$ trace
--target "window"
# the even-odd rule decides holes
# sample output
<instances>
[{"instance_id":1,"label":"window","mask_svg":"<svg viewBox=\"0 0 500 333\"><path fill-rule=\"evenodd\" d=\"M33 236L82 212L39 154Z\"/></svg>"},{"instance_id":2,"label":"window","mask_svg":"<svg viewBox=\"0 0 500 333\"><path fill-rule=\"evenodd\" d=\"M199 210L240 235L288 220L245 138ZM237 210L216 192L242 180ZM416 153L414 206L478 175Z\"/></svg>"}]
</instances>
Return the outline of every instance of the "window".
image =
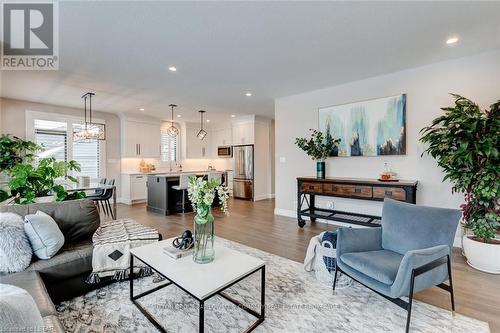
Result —
<instances>
[{"instance_id":1,"label":"window","mask_svg":"<svg viewBox=\"0 0 500 333\"><path fill-rule=\"evenodd\" d=\"M179 135L175 137L171 137L167 132L167 128L169 128L171 123L169 122L163 122L161 130L161 160L164 162L177 162L178 139Z\"/></svg>"},{"instance_id":2,"label":"window","mask_svg":"<svg viewBox=\"0 0 500 333\"><path fill-rule=\"evenodd\" d=\"M72 159L79 163L81 167L81 172L77 175L82 175L89 176L94 179L98 179L101 175L100 170L100 146L99 141L95 140L90 141L73 141ZM78 128L82 124L73 124L73 128Z\"/></svg>"},{"instance_id":3,"label":"window","mask_svg":"<svg viewBox=\"0 0 500 333\"><path fill-rule=\"evenodd\" d=\"M35 142L44 147L44 151L38 154L38 158L55 157L57 161L67 161L67 127L66 123L60 122L50 121L35 119L34 125L35 131Z\"/></svg>"},{"instance_id":4,"label":"window","mask_svg":"<svg viewBox=\"0 0 500 333\"><path fill-rule=\"evenodd\" d=\"M94 181L105 176L105 171L104 167L105 159L105 145L103 141L73 141L73 132L78 128L82 126L83 120L75 117L68 117L46 113L27 111L26 116L28 138L43 146L45 150L38 154L37 158L54 157L59 161L65 161L74 160L79 163L81 167L81 171L72 173L73 176L88 176Z\"/></svg>"}]
</instances>

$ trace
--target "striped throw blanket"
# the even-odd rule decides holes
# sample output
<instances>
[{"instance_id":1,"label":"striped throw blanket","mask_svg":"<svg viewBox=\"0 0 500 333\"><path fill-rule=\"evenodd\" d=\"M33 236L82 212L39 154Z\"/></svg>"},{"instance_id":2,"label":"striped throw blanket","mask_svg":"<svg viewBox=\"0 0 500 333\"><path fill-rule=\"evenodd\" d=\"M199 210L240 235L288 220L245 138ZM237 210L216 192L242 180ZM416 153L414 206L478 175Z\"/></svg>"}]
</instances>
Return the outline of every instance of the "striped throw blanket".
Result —
<instances>
[{"instance_id":1,"label":"striped throw blanket","mask_svg":"<svg viewBox=\"0 0 500 333\"><path fill-rule=\"evenodd\" d=\"M92 239L94 248L92 261L93 271L87 279L86 282L91 284L100 282L100 278L105 277L112 276L114 280L122 280L127 279L130 273L130 249L136 247L148 244L159 240L159 233L154 229L142 225L131 219L121 219L113 221L105 222L95 231ZM138 260L134 260L134 272L138 277L152 275L151 269Z\"/></svg>"}]
</instances>

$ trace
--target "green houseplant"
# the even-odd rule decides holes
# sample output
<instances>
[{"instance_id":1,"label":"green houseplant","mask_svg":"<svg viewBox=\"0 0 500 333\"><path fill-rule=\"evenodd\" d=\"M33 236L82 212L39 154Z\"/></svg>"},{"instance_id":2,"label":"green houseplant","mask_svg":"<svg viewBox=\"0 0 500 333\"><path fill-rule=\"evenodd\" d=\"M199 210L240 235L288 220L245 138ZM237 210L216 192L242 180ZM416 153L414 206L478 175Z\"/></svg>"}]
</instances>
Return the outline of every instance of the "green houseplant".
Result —
<instances>
[{"instance_id":1,"label":"green houseplant","mask_svg":"<svg viewBox=\"0 0 500 333\"><path fill-rule=\"evenodd\" d=\"M76 182L75 178L67 175L68 171L81 171L80 166L77 162L73 161L66 162L62 161L57 161L54 157L39 159L36 166L29 163L16 164L10 171L11 178L9 185L15 203L20 204L27 204L35 202L35 198L55 194L56 201L80 199L85 197L85 192L79 192L67 193L64 187L56 182L56 180L66 176L71 182Z\"/></svg>"},{"instance_id":2,"label":"green houseplant","mask_svg":"<svg viewBox=\"0 0 500 333\"><path fill-rule=\"evenodd\" d=\"M328 132L325 136L321 131L310 129L312 133L310 139L304 138L296 138L295 144L314 160L317 162L317 178L325 178L325 161L327 157L331 156L332 152L336 149L341 140L339 139L334 139Z\"/></svg>"},{"instance_id":3,"label":"green houseplant","mask_svg":"<svg viewBox=\"0 0 500 333\"><path fill-rule=\"evenodd\" d=\"M190 177L188 187L188 196L191 203L196 214L194 221L194 247L193 260L197 263L207 263L211 262L215 259L214 240L214 218L211 211L211 207L217 194L221 206L221 210L226 214L228 213L227 198L228 200L228 189L221 185L219 180L215 179L206 181L202 178Z\"/></svg>"},{"instance_id":4,"label":"green houseplant","mask_svg":"<svg viewBox=\"0 0 500 333\"><path fill-rule=\"evenodd\" d=\"M8 183L9 179L9 171L16 165L22 163L29 163L33 161L36 152L42 148L32 141L26 141L14 136L7 134L2 134L0 137L0 172L1 176L0 183L0 202L1 202L9 198L9 193L5 187Z\"/></svg>"},{"instance_id":5,"label":"green houseplant","mask_svg":"<svg viewBox=\"0 0 500 333\"><path fill-rule=\"evenodd\" d=\"M500 100L491 105L489 110L481 110L479 106L470 100L459 95L452 94L456 103L450 107L441 108L446 113L435 119L430 126L423 128L421 141L430 145L425 151L436 159L439 166L443 168L445 175L444 180L449 180L454 184L453 191L465 194L465 202L462 206L465 229L472 231L472 235L464 235L463 240L464 252L470 265L484 271L495 273L500 273L500 242L498 238L500 226L500 203L499 199L500 189Z\"/></svg>"}]
</instances>

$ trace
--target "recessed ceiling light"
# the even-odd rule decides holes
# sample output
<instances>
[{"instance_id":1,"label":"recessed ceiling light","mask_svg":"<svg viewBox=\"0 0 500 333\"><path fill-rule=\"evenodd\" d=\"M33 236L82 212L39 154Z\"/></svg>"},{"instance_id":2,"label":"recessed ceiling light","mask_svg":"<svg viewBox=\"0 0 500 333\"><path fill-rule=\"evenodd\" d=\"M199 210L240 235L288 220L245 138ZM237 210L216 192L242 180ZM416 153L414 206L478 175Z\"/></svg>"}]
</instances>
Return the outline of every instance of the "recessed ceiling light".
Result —
<instances>
[{"instance_id":1,"label":"recessed ceiling light","mask_svg":"<svg viewBox=\"0 0 500 333\"><path fill-rule=\"evenodd\" d=\"M446 44L448 44L448 45L457 43L459 39L457 38L459 37L452 37L446 40Z\"/></svg>"},{"instance_id":2,"label":"recessed ceiling light","mask_svg":"<svg viewBox=\"0 0 500 333\"><path fill-rule=\"evenodd\" d=\"M252 93L251 92L247 92L246 91L245 96L250 97L252 96Z\"/></svg>"},{"instance_id":3,"label":"recessed ceiling light","mask_svg":"<svg viewBox=\"0 0 500 333\"><path fill-rule=\"evenodd\" d=\"M179 118L182 116L179 114L176 116Z\"/></svg>"},{"instance_id":4,"label":"recessed ceiling light","mask_svg":"<svg viewBox=\"0 0 500 333\"><path fill-rule=\"evenodd\" d=\"M231 117L234 118L237 116L233 114L232 113Z\"/></svg>"},{"instance_id":5,"label":"recessed ceiling light","mask_svg":"<svg viewBox=\"0 0 500 333\"><path fill-rule=\"evenodd\" d=\"M145 111L145 109L143 108L139 108L139 111Z\"/></svg>"},{"instance_id":6,"label":"recessed ceiling light","mask_svg":"<svg viewBox=\"0 0 500 333\"><path fill-rule=\"evenodd\" d=\"M174 66L169 66L169 68L168 69L173 72L177 71L177 68Z\"/></svg>"},{"instance_id":7,"label":"recessed ceiling light","mask_svg":"<svg viewBox=\"0 0 500 333\"><path fill-rule=\"evenodd\" d=\"M208 119L205 121L208 123L211 121Z\"/></svg>"}]
</instances>

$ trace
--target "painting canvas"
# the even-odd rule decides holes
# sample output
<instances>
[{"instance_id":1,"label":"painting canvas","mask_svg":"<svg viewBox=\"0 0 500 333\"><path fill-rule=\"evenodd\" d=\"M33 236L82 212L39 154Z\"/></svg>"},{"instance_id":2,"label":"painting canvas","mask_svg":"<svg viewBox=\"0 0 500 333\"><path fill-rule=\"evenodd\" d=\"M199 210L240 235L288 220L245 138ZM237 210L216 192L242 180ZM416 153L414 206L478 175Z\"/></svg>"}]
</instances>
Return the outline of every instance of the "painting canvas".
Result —
<instances>
[{"instance_id":1,"label":"painting canvas","mask_svg":"<svg viewBox=\"0 0 500 333\"><path fill-rule=\"evenodd\" d=\"M328 135L341 139L339 146L331 152L330 156L370 156L393 155L406 155L406 94L341 105L319 108L319 130Z\"/></svg>"}]
</instances>

